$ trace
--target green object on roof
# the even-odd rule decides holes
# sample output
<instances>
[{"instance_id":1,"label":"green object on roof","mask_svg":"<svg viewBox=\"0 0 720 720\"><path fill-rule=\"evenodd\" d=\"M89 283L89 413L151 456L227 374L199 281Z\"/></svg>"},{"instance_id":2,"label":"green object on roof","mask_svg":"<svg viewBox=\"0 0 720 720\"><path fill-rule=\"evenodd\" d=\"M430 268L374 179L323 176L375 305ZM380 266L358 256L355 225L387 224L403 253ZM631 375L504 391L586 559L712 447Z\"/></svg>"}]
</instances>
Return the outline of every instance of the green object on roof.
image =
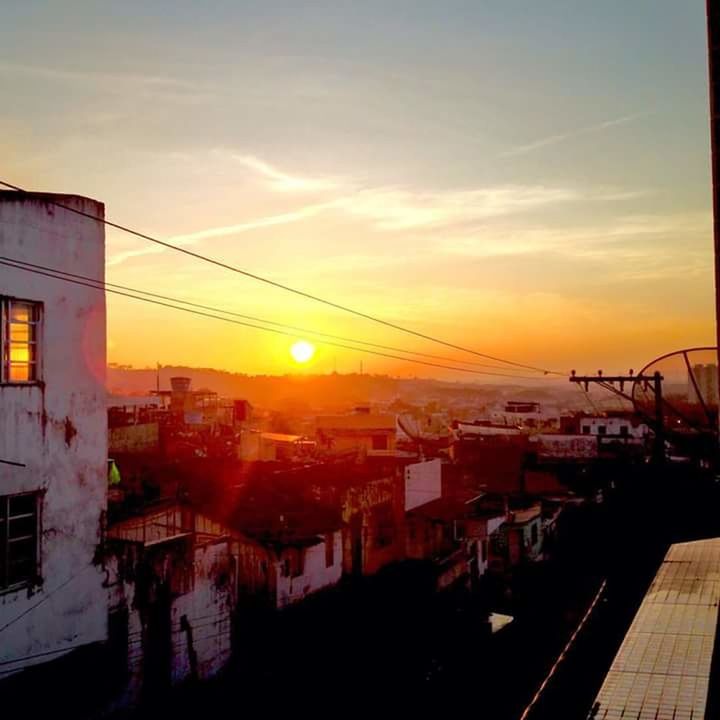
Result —
<instances>
[{"instance_id":1,"label":"green object on roof","mask_svg":"<svg viewBox=\"0 0 720 720\"><path fill-rule=\"evenodd\" d=\"M114 460L108 458L108 482L109 486L119 485L121 482L121 475L118 467Z\"/></svg>"}]
</instances>

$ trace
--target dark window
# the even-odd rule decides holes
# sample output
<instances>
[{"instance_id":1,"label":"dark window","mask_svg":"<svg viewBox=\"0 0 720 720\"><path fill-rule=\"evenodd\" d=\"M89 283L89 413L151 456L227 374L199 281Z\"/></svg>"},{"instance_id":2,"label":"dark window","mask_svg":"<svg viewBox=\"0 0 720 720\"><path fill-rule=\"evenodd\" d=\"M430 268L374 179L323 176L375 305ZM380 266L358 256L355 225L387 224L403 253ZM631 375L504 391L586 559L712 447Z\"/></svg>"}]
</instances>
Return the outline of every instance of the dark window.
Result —
<instances>
[{"instance_id":1,"label":"dark window","mask_svg":"<svg viewBox=\"0 0 720 720\"><path fill-rule=\"evenodd\" d=\"M394 531L395 527L391 503L385 503L374 508L373 514L375 542L375 547L385 547L391 545L394 541Z\"/></svg>"},{"instance_id":2,"label":"dark window","mask_svg":"<svg viewBox=\"0 0 720 720\"><path fill-rule=\"evenodd\" d=\"M620 435L625 437L629 435L629 430L628 426L624 425L620 427Z\"/></svg>"},{"instance_id":3,"label":"dark window","mask_svg":"<svg viewBox=\"0 0 720 720\"><path fill-rule=\"evenodd\" d=\"M282 564L282 575L285 577L290 577L294 578L303 575L303 562L304 558L303 551L299 549L291 548L286 551L286 554Z\"/></svg>"},{"instance_id":4,"label":"dark window","mask_svg":"<svg viewBox=\"0 0 720 720\"><path fill-rule=\"evenodd\" d=\"M0 496L0 590L28 584L36 579L38 574L38 493L28 493L11 496Z\"/></svg>"},{"instance_id":5,"label":"dark window","mask_svg":"<svg viewBox=\"0 0 720 720\"><path fill-rule=\"evenodd\" d=\"M8 383L29 383L38 381L40 377L39 352L41 304L0 297L0 314L2 318L2 366L0 370L0 381Z\"/></svg>"},{"instance_id":6,"label":"dark window","mask_svg":"<svg viewBox=\"0 0 720 720\"><path fill-rule=\"evenodd\" d=\"M600 435L605 435L606 433L606 426L602 425L598 425L597 428L599 436Z\"/></svg>"},{"instance_id":7,"label":"dark window","mask_svg":"<svg viewBox=\"0 0 720 720\"><path fill-rule=\"evenodd\" d=\"M334 565L334 534L328 533L325 537L325 557L326 567L330 567Z\"/></svg>"},{"instance_id":8,"label":"dark window","mask_svg":"<svg viewBox=\"0 0 720 720\"><path fill-rule=\"evenodd\" d=\"M388 437L385 435L372 435L372 450L388 450Z\"/></svg>"},{"instance_id":9,"label":"dark window","mask_svg":"<svg viewBox=\"0 0 720 720\"><path fill-rule=\"evenodd\" d=\"M586 425L584 425L582 429L583 434L590 434L590 426Z\"/></svg>"}]
</instances>

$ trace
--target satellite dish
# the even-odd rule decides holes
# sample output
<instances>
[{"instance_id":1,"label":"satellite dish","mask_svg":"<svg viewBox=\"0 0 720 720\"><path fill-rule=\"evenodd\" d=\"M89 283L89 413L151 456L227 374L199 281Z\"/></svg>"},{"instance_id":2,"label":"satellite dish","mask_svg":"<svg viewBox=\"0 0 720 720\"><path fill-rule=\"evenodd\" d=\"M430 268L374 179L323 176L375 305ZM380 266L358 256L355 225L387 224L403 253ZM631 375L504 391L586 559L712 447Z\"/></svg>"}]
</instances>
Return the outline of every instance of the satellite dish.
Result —
<instances>
[{"instance_id":1,"label":"satellite dish","mask_svg":"<svg viewBox=\"0 0 720 720\"><path fill-rule=\"evenodd\" d=\"M663 376L663 407L667 428L670 432L684 434L706 434L717 433L718 403L718 347L695 347L667 353L651 361L637 374L651 379L657 371ZM637 413L651 417L655 412L655 397L651 383L633 383L632 400Z\"/></svg>"}]
</instances>

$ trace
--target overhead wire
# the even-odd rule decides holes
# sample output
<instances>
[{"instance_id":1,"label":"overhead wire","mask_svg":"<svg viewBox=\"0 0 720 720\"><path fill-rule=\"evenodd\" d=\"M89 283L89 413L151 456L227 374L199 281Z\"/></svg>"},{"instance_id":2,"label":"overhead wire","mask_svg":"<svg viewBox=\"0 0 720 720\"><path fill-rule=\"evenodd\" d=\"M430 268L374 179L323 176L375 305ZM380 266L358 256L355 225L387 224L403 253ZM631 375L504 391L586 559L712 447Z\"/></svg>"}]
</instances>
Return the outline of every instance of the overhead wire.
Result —
<instances>
[{"instance_id":1,"label":"overhead wire","mask_svg":"<svg viewBox=\"0 0 720 720\"><path fill-rule=\"evenodd\" d=\"M61 281L138 300L163 307L179 310L199 316L215 319L234 324L280 335L290 337L297 337L296 334L274 328L267 327L175 304L114 289L107 286L104 281L82 281L49 272L35 269L4 260L0 260L0 265L10 267L27 272L52 278ZM508 373L475 370L468 368L463 368L411 358L345 344L323 340L318 343L324 345L369 354L376 356L442 369L484 376L503 377L515 379L532 380L552 379L544 376L515 375Z\"/></svg>"},{"instance_id":2,"label":"overhead wire","mask_svg":"<svg viewBox=\"0 0 720 720\"><path fill-rule=\"evenodd\" d=\"M327 333L308 328L292 325L234 311L207 305L158 293L106 281L102 281L88 276L74 273L6 256L0 256L0 260L5 260L12 263L69 277L96 283L102 282L106 286L167 301L214 312L217 312L294 331L306 336L318 337L358 344L394 352L401 352L431 359L511 372L511 368L500 365L492 365L416 351Z\"/></svg>"},{"instance_id":3,"label":"overhead wire","mask_svg":"<svg viewBox=\"0 0 720 720\"><path fill-rule=\"evenodd\" d=\"M414 330L371 314L313 294L243 269L225 262L149 235L52 199L46 197L46 202L70 212L87 218L177 252L285 291L323 304L402 332L467 353L515 367L548 375L566 375L564 373L532 365L520 363L497 356L491 355ZM27 190L0 178L0 185L20 193L28 194Z\"/></svg>"}]
</instances>

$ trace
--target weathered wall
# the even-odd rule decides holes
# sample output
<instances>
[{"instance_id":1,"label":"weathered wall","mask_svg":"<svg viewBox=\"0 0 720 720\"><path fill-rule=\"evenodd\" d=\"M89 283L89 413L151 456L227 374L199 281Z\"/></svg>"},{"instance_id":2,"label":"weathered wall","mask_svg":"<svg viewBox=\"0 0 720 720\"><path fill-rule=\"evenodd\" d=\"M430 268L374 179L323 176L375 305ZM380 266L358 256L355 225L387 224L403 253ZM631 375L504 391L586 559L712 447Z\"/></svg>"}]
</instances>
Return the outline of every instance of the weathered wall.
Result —
<instances>
[{"instance_id":1,"label":"weathered wall","mask_svg":"<svg viewBox=\"0 0 720 720\"><path fill-rule=\"evenodd\" d=\"M326 542L322 542L304 549L303 573L295 577L286 577L282 575L281 570L283 555L280 556L280 564L276 566L277 576L277 607L281 608L294 602L301 600L314 592L337 584L342 577L343 558L342 535L341 531L337 531L332 534L331 539L333 546L333 563L328 566L326 562Z\"/></svg>"},{"instance_id":2,"label":"weathered wall","mask_svg":"<svg viewBox=\"0 0 720 720\"><path fill-rule=\"evenodd\" d=\"M192 591L174 599L171 608L173 654L172 671L172 682L177 683L195 674L202 679L210 677L222 669L229 659L231 653L233 594L233 574L229 539L194 548L194 586Z\"/></svg>"},{"instance_id":3,"label":"weathered wall","mask_svg":"<svg viewBox=\"0 0 720 720\"><path fill-rule=\"evenodd\" d=\"M107 597L102 585L103 576L94 561L101 533L101 516L106 506L107 431L105 402L106 322L104 293L0 265L0 294L44 303L41 338L42 383L31 385L0 385L0 457L25 463L25 468L0 466L0 495L42 490L39 558L40 584L20 591L0 593L0 627L10 624L0 632L0 660L6 670L15 670L28 664L53 659L69 649L107 637ZM50 205L38 195L26 196L0 193L0 255L104 279L104 234L103 225ZM103 205L94 201L71 196L54 196L61 202L91 214L104 215Z\"/></svg>"},{"instance_id":4,"label":"weathered wall","mask_svg":"<svg viewBox=\"0 0 720 720\"><path fill-rule=\"evenodd\" d=\"M404 534L404 493L398 477L392 476L352 486L345 491L342 503L342 518L346 526L343 535L344 574L353 575L356 542L360 541L361 570L363 575L372 575L385 566L403 559L405 551ZM360 534L359 538L353 536L352 526L358 519L360 523ZM379 542L379 536L391 535L390 542Z\"/></svg>"},{"instance_id":5,"label":"weathered wall","mask_svg":"<svg viewBox=\"0 0 720 720\"><path fill-rule=\"evenodd\" d=\"M235 600L234 593L235 581L231 539L222 539L194 547L191 551L193 560L192 580L186 591L174 596L170 603L169 644L171 648L169 674L170 683L176 684L193 676L202 679L210 677L222 669L230 659L232 639L232 614ZM140 544L120 543L113 552L107 554L106 565L110 614L127 612L127 644L125 662L125 680L111 706L120 707L137 703L146 687L147 658L149 637L147 607L137 583L142 575L143 550ZM167 554L173 553L173 543L167 543ZM181 585L171 580L171 585Z\"/></svg>"}]
</instances>

